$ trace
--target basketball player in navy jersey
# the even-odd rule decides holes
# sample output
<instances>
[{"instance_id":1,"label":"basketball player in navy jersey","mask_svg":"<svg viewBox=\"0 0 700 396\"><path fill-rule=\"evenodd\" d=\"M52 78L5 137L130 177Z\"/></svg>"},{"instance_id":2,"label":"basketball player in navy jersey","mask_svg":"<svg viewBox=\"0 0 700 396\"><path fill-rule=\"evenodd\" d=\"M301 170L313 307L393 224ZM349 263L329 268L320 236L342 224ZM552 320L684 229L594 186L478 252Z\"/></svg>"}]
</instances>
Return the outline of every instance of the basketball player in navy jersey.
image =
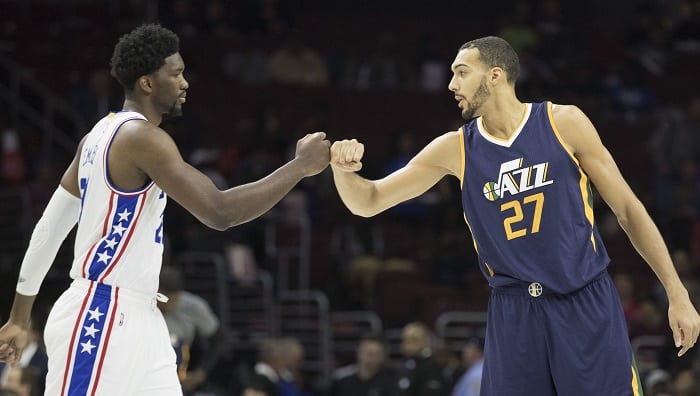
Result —
<instances>
[{"instance_id":1,"label":"basketball player in navy jersey","mask_svg":"<svg viewBox=\"0 0 700 396\"><path fill-rule=\"evenodd\" d=\"M298 140L295 158L261 180L224 191L217 189L211 180L183 160L173 139L158 126L165 114L176 115L181 113L189 85L184 76L185 65L179 51L179 39L174 33L158 25L142 25L122 37L115 48L111 62L112 72L126 92L123 111L107 114L80 142L75 156L35 228L23 261L9 320L0 330L0 359L16 364L26 343L31 308L42 282L64 238L77 222L74 260L70 273L73 282L53 306L45 328L45 338L49 360L46 395L177 395L182 393L176 373L175 356L164 320L156 305L158 283L163 247L162 242L163 212L168 195L206 225L221 230L252 220L266 212L302 179L319 173L328 166L330 144L321 131Z\"/></svg>"},{"instance_id":2,"label":"basketball player in navy jersey","mask_svg":"<svg viewBox=\"0 0 700 396\"><path fill-rule=\"evenodd\" d=\"M344 203L353 213L367 218L425 192L447 174L457 177L461 184L464 215L479 256L479 264L492 289L489 306L482 389L482 396L536 395L541 396L611 395L620 396L642 394L619 298L606 269L609 259L594 222L589 181L593 183L640 254L658 276L669 298L669 321L680 356L695 344L700 330L700 318L674 268L661 236L641 203L628 186L588 118L576 106L519 102L514 87L519 73L519 59L509 44L499 37L483 37L462 45L451 67L453 74L449 86L467 123L458 130L437 137L401 169L379 180L367 180L354 173L362 167L363 145L354 139L335 142L331 148L331 164L337 189Z\"/></svg>"}]
</instances>

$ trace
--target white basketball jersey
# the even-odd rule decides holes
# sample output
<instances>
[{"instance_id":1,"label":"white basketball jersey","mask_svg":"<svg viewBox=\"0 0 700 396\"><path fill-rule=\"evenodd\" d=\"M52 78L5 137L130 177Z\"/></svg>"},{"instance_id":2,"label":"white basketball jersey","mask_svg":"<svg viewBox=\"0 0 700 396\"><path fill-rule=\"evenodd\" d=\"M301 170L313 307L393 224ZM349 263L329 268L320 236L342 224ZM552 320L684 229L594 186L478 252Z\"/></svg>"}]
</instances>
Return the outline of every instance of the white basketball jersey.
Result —
<instances>
[{"instance_id":1,"label":"white basketball jersey","mask_svg":"<svg viewBox=\"0 0 700 396\"><path fill-rule=\"evenodd\" d=\"M163 213L167 199L166 194L152 181L140 189L133 191L121 191L109 181L108 164L109 148L121 125L130 120L147 120L138 112L119 112L109 114L95 125L85 140L80 154L79 177L81 208L76 237L74 260L70 274L71 278L81 278L152 294L157 292L163 250L162 237L162 227Z\"/></svg>"}]
</instances>

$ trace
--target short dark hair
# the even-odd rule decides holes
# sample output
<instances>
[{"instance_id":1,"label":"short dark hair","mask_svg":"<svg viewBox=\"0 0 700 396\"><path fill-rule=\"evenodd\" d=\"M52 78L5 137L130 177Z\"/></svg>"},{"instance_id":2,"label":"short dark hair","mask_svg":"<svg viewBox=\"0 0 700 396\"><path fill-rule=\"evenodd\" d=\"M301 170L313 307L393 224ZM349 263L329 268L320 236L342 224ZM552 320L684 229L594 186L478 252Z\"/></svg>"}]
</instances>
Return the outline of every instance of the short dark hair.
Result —
<instances>
[{"instance_id":1,"label":"short dark hair","mask_svg":"<svg viewBox=\"0 0 700 396\"><path fill-rule=\"evenodd\" d=\"M499 37L493 36L487 36L464 43L460 48L460 51L465 49L474 48L478 49L481 61L489 67L499 67L506 71L507 75L507 81L512 84L517 80L520 72L520 65L518 55L509 43L505 40Z\"/></svg>"},{"instance_id":2,"label":"short dark hair","mask_svg":"<svg viewBox=\"0 0 700 396\"><path fill-rule=\"evenodd\" d=\"M137 79L144 75L152 73L156 71L165 64L165 58L179 52L179 37L170 30L157 24L144 24L121 37L116 45L110 62L112 74L128 92L132 90Z\"/></svg>"}]
</instances>

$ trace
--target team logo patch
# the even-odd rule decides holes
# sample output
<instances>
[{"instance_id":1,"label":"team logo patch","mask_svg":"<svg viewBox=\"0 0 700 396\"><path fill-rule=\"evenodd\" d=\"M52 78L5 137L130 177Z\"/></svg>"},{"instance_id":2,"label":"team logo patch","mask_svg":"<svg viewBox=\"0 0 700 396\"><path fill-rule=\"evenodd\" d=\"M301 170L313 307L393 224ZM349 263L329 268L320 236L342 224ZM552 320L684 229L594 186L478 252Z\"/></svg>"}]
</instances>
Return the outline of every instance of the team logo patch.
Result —
<instances>
[{"instance_id":1,"label":"team logo patch","mask_svg":"<svg viewBox=\"0 0 700 396\"><path fill-rule=\"evenodd\" d=\"M529 294L533 297L538 297L542 294L543 290L541 284L537 282L533 282L528 286L528 290Z\"/></svg>"},{"instance_id":2,"label":"team logo patch","mask_svg":"<svg viewBox=\"0 0 700 396\"><path fill-rule=\"evenodd\" d=\"M523 166L524 158L523 157L502 163L495 181L488 181L484 184L483 191L484 196L487 200L492 202L509 195L513 196L524 192L541 188L550 184L554 183L554 180L548 179L547 174L549 163L545 162L528 166Z\"/></svg>"},{"instance_id":3,"label":"team logo patch","mask_svg":"<svg viewBox=\"0 0 700 396\"><path fill-rule=\"evenodd\" d=\"M484 185L483 190L483 192L486 199L493 202L494 201L500 197L496 191L496 183L494 182L488 182Z\"/></svg>"}]
</instances>

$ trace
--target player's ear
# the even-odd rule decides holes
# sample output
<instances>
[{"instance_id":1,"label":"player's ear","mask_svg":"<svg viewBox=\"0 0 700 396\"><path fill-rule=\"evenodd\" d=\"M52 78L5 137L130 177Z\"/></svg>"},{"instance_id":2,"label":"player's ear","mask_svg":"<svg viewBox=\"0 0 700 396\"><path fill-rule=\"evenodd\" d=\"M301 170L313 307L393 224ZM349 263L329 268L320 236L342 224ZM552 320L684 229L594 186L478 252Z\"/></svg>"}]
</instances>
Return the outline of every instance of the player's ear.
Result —
<instances>
[{"instance_id":1,"label":"player's ear","mask_svg":"<svg viewBox=\"0 0 700 396\"><path fill-rule=\"evenodd\" d=\"M494 67L490 69L488 78L490 83L495 84L501 80L506 80L506 74L504 70L502 68L498 67Z\"/></svg>"},{"instance_id":2,"label":"player's ear","mask_svg":"<svg viewBox=\"0 0 700 396\"><path fill-rule=\"evenodd\" d=\"M148 75L143 75L137 80L137 84L140 89L146 93L150 94L152 92L153 88L153 84L152 77Z\"/></svg>"}]
</instances>

